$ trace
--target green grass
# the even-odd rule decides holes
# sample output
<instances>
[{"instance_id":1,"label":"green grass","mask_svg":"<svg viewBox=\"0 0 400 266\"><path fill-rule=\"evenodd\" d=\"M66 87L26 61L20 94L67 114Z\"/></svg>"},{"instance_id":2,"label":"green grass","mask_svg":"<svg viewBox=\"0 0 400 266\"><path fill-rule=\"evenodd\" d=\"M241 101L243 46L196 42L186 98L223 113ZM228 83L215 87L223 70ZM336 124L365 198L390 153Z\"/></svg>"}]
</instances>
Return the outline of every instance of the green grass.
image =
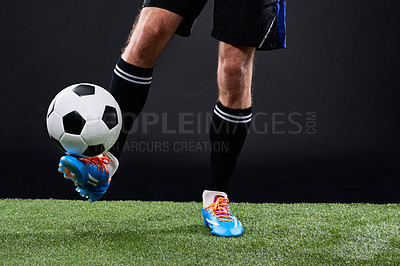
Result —
<instances>
[{"instance_id":1,"label":"green grass","mask_svg":"<svg viewBox=\"0 0 400 266\"><path fill-rule=\"evenodd\" d=\"M264 204L232 203L231 208L244 224L246 233L240 238L221 238L212 236L202 223L199 203L146 202L126 201L102 201L92 204L82 201L48 200L7 200L0 200L0 264L14 265L19 264L64 264L75 265L116 264L165 265L182 264L189 265L246 264L250 265L281 264L309 265L322 264L400 264L400 205L338 204Z\"/></svg>"}]
</instances>

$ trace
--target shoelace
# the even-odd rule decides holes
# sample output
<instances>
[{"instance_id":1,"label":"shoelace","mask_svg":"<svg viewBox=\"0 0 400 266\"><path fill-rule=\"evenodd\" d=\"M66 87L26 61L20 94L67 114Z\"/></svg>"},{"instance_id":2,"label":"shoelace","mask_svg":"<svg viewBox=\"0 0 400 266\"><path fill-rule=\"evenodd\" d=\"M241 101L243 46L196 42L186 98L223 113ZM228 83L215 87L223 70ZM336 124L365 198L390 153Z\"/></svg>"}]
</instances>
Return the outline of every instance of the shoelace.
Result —
<instances>
[{"instance_id":1,"label":"shoelace","mask_svg":"<svg viewBox=\"0 0 400 266\"><path fill-rule=\"evenodd\" d=\"M97 167L97 169L101 169L102 173L104 171L107 175L109 172L105 167L105 165L111 164L112 160L106 157L102 156L101 157L95 156L97 157L85 158L79 158L79 160L93 167Z\"/></svg>"},{"instance_id":2,"label":"shoelace","mask_svg":"<svg viewBox=\"0 0 400 266\"><path fill-rule=\"evenodd\" d=\"M226 204L230 202L229 201L227 198L220 197L213 203L209 205L206 209L209 213L214 212L217 217L217 220L220 221L233 222L233 218L228 205Z\"/></svg>"}]
</instances>

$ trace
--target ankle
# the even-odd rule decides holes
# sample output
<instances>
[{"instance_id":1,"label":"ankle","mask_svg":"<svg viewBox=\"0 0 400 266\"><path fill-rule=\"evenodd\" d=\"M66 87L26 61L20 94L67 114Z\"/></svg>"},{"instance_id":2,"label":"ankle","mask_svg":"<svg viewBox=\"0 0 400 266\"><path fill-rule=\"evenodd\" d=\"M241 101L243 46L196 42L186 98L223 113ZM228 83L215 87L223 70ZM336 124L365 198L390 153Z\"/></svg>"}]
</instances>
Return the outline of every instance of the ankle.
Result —
<instances>
[{"instance_id":1,"label":"ankle","mask_svg":"<svg viewBox=\"0 0 400 266\"><path fill-rule=\"evenodd\" d=\"M202 197L203 201L203 206L204 208L207 207L214 202L216 197L218 196L226 198L228 198L228 195L224 192L218 191L204 190L203 193Z\"/></svg>"}]
</instances>

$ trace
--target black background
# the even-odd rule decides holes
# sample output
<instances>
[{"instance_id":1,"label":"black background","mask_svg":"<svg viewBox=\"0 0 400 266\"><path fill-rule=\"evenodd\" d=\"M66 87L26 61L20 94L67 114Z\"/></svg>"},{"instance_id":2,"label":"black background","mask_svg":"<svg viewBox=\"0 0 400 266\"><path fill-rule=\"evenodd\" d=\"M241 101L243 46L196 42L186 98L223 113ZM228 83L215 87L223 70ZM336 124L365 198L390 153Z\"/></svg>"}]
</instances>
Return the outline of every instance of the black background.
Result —
<instances>
[{"instance_id":1,"label":"black background","mask_svg":"<svg viewBox=\"0 0 400 266\"><path fill-rule=\"evenodd\" d=\"M400 6L398 1L316 0L293 0L288 2L288 49L270 52L257 52L254 84L254 112L268 113L255 121L258 130L267 124L268 132L264 134L250 133L232 181L230 196L234 201L269 202L400 202L399 161L399 90ZM45 122L45 116L49 103L59 90L73 83L84 82L95 83L107 88L111 78L112 70L142 2L132 0L108 1L90 0L48 1L4 0L0 2L1 62L1 176L0 197L80 199L72 183L63 179L56 169L61 153L48 138ZM168 114L168 129L178 129L178 113L194 113L203 116L211 112L217 96L216 80L217 42L209 36L212 26L212 2L208 2L190 38L174 37L156 65L153 84L144 113ZM207 179L209 155L204 151L171 151L126 152L121 159L121 166L103 199L121 199L199 201ZM128 141L150 144L156 142L207 142L208 136L202 128L199 134L163 134L160 122L143 134L141 127ZM316 112L316 134L307 134L307 112ZM289 121L289 115L293 113L302 130L297 134L290 134L299 128ZM272 130L272 115L282 123Z\"/></svg>"}]
</instances>

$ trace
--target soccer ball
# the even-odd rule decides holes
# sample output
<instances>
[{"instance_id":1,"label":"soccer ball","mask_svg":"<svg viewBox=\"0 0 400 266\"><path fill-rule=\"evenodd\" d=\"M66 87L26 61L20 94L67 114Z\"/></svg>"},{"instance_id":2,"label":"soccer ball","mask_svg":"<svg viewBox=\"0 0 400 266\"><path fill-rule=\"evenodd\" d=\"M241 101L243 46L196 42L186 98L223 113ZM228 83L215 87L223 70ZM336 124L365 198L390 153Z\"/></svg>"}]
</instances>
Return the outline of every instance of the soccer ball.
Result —
<instances>
[{"instance_id":1,"label":"soccer ball","mask_svg":"<svg viewBox=\"0 0 400 266\"><path fill-rule=\"evenodd\" d=\"M96 156L106 151L112 147L116 141L120 133L122 125L122 115L118 104L111 94L100 86L87 83L82 83L69 86L58 93L52 101L48 109L46 120L48 133L55 144L59 148L65 153L79 157L91 157Z\"/></svg>"}]
</instances>

